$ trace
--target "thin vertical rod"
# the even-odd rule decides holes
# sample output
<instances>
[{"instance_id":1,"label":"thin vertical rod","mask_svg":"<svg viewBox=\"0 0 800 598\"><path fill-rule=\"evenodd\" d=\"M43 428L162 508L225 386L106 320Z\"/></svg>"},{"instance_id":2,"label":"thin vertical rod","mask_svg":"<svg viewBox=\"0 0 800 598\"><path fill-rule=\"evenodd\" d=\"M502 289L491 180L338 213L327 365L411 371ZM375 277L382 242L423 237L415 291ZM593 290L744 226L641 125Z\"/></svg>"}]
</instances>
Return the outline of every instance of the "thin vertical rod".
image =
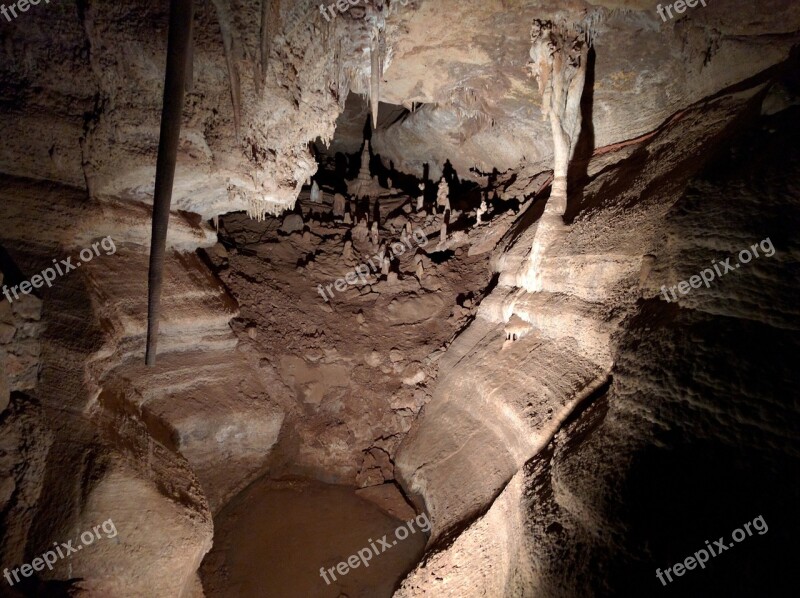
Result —
<instances>
[{"instance_id":1,"label":"thin vertical rod","mask_svg":"<svg viewBox=\"0 0 800 598\"><path fill-rule=\"evenodd\" d=\"M184 96L192 42L193 0L171 0L170 7L167 59L163 105L154 192L151 247L148 280L148 318L146 360L148 366L155 365L156 357L166 243L176 163L183 110Z\"/></svg>"}]
</instances>

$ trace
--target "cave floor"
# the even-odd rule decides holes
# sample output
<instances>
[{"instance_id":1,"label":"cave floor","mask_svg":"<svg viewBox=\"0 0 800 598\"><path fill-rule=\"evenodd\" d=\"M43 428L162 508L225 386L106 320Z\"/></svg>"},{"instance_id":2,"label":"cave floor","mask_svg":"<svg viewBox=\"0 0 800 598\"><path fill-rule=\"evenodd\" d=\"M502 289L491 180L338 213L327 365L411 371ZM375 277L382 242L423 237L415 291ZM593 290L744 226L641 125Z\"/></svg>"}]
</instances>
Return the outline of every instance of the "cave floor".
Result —
<instances>
[{"instance_id":1,"label":"cave floor","mask_svg":"<svg viewBox=\"0 0 800 598\"><path fill-rule=\"evenodd\" d=\"M465 249L447 253L439 264L428 258L438 241L433 234L424 248L415 241L399 262L399 280L391 285L385 278L367 285L350 286L327 302L319 295L317 285L331 283L367 261L378 249L368 242L354 242L352 258L343 257L346 227L312 221L308 211L320 209L303 201L307 231L285 235L277 230L281 220L252 221L243 214L229 214L220 222L220 236L227 248L225 259L211 258L219 275L240 306L240 317L231 322L242 349L258 357L263 374L270 382L270 395L287 413L280 440L270 456L269 470L273 479L310 478L333 484L366 487L394 480L392 456L420 409L429 400L443 347L467 324L491 278L487 254L469 258ZM416 257L426 260L426 272L420 282L415 274ZM398 235L381 230L382 241L395 241Z\"/></svg>"}]
</instances>

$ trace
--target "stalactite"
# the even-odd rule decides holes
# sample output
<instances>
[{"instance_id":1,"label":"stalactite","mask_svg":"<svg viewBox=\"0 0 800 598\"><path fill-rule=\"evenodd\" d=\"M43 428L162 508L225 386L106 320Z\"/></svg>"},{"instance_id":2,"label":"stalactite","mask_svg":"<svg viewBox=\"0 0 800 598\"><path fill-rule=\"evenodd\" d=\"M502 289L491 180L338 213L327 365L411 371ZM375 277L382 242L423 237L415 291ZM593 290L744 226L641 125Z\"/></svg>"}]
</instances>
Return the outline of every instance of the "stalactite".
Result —
<instances>
[{"instance_id":1,"label":"stalactite","mask_svg":"<svg viewBox=\"0 0 800 598\"><path fill-rule=\"evenodd\" d=\"M261 96L265 87L270 54L272 46L280 20L280 0L261 0L260 48L260 54L258 62L257 60L255 81L257 94Z\"/></svg>"},{"instance_id":2,"label":"stalactite","mask_svg":"<svg viewBox=\"0 0 800 598\"><path fill-rule=\"evenodd\" d=\"M370 58L370 73L369 90L373 129L377 128L380 97L380 84L383 78L385 63L385 18L389 9L383 0L374 0L373 4L368 7L366 22L368 27Z\"/></svg>"},{"instance_id":3,"label":"stalactite","mask_svg":"<svg viewBox=\"0 0 800 598\"><path fill-rule=\"evenodd\" d=\"M262 94L266 78L268 64L270 44L269 26L270 18L269 11L270 13L271 0L261 0L260 46L260 56L257 65L255 80L256 86L256 92L259 96Z\"/></svg>"},{"instance_id":4,"label":"stalactite","mask_svg":"<svg viewBox=\"0 0 800 598\"><path fill-rule=\"evenodd\" d=\"M377 128L379 106L380 90L380 82L383 76L383 58L381 54L381 33L377 27L374 27L371 33L370 40L370 58L371 62L370 71L370 101L372 116L373 130Z\"/></svg>"},{"instance_id":5,"label":"stalactite","mask_svg":"<svg viewBox=\"0 0 800 598\"><path fill-rule=\"evenodd\" d=\"M231 89L231 95L234 117L234 125L237 139L240 139L241 123L241 86L237 60L240 52L238 40L234 35L231 19L231 12L226 0L212 0L215 7L222 36Z\"/></svg>"},{"instance_id":6,"label":"stalactite","mask_svg":"<svg viewBox=\"0 0 800 598\"><path fill-rule=\"evenodd\" d=\"M187 93L192 93L194 89L194 51L195 47L194 40L194 25L192 21L191 29L189 35L190 39L188 52L186 72L185 91Z\"/></svg>"},{"instance_id":7,"label":"stalactite","mask_svg":"<svg viewBox=\"0 0 800 598\"><path fill-rule=\"evenodd\" d=\"M344 65L342 42L342 38L335 34L330 37L330 42L333 47L332 51L333 69L333 86L336 91L338 103L341 109L344 110L349 89L349 84L347 74Z\"/></svg>"}]
</instances>

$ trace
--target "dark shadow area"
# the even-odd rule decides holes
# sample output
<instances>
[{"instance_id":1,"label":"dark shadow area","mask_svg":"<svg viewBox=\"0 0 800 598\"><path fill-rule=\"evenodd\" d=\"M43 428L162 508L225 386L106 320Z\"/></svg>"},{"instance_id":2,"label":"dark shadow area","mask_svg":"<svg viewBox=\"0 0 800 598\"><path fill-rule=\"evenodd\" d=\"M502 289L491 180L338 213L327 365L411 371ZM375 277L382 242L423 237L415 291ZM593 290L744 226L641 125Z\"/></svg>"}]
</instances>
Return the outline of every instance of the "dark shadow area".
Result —
<instances>
[{"instance_id":1,"label":"dark shadow area","mask_svg":"<svg viewBox=\"0 0 800 598\"><path fill-rule=\"evenodd\" d=\"M651 400L655 419L668 424L635 454L621 484L620 500L611 506L609 518L620 522L625 532L619 554L609 556L609 570L594 573L615 590L608 595L639 596L645 591L652 596L792 596L796 586L790 573L796 554L794 547L800 523L797 507L800 502L800 463L788 445L779 440L782 430L800 429L800 411L794 390L800 381L786 358L799 350L797 333L749 321L702 316L654 301L640 313L640 325L651 330L664 326L673 330L674 350L687 368L666 367L654 375L678 384L686 401ZM717 407L722 413L696 410L690 396ZM692 568L668 577L663 572L681 562ZM747 365L743 368L734 356L747 355ZM674 359L665 355L664 363L674 363ZM657 577L657 569L662 572L663 584ZM702 568L695 561L707 559Z\"/></svg>"},{"instance_id":2,"label":"dark shadow area","mask_svg":"<svg viewBox=\"0 0 800 598\"><path fill-rule=\"evenodd\" d=\"M650 550L649 555L641 554L636 567L614 567L611 571L612 584L624 595L641 595L643 588L650 588L655 596L790 596L796 587L788 574L796 561L795 538L799 523L797 509L800 499L796 481L799 473L796 461L760 454L745 446L728 446L712 439L691 439L673 431L658 438L656 442L670 448L660 449L653 444L636 457L626 481L629 510L624 515L628 531L627 546ZM667 577L662 572L678 563L686 563L687 556L706 561L703 568L689 560L690 570ZM661 570L665 584L657 579L656 568ZM745 534L732 537L733 531L740 528ZM723 552L715 542L721 539L726 548ZM743 527L750 523L749 535ZM701 551L718 553L714 557Z\"/></svg>"},{"instance_id":3,"label":"dark shadow area","mask_svg":"<svg viewBox=\"0 0 800 598\"><path fill-rule=\"evenodd\" d=\"M712 141L701 160L680 159L679 166L699 172L688 180L663 223L665 240L659 257L682 276L737 246L743 249L768 236L775 248L774 258L764 256L726 278L716 280L699 305L667 303L659 298L642 300L616 340L614 384L609 395L609 412L587 437L585 420L567 433L569 440L544 453L535 474L536 495L531 498L531 520L541 524L536 541L549 547L539 554L555 587L582 588L588 596L787 597L797 595L795 568L800 499L800 402L796 390L800 383L795 357L800 353L800 323L797 319L798 237L800 226L800 153L795 142L800 131L800 106L791 106L771 116L760 116L762 94L758 94L739 118ZM576 498L565 506L553 489L554 479L565 486L559 494ZM644 160L646 150L637 150L629 160ZM656 194L653 182L645 193Z\"/></svg>"},{"instance_id":4,"label":"dark shadow area","mask_svg":"<svg viewBox=\"0 0 800 598\"><path fill-rule=\"evenodd\" d=\"M82 578L65 581L52 580L48 581L39 578L38 574L34 573L30 578L21 577L21 581L12 588L4 588L4 590L0 591L0 595L10 598L68 598L78 596L84 593L81 587Z\"/></svg>"},{"instance_id":5,"label":"dark shadow area","mask_svg":"<svg viewBox=\"0 0 800 598\"><path fill-rule=\"evenodd\" d=\"M564 219L568 223L573 220L582 202L585 188L589 181L588 167L595 148L595 136L593 115L595 86L595 74L596 54L594 48L590 47L587 58L586 76L584 90L580 105L582 122L580 131L573 156L568 168L568 175L569 191L568 204Z\"/></svg>"},{"instance_id":6,"label":"dark shadow area","mask_svg":"<svg viewBox=\"0 0 800 598\"><path fill-rule=\"evenodd\" d=\"M22 282L27 279L18 266L4 247L0 244L0 270L3 274L3 284L9 288L18 285Z\"/></svg>"}]
</instances>

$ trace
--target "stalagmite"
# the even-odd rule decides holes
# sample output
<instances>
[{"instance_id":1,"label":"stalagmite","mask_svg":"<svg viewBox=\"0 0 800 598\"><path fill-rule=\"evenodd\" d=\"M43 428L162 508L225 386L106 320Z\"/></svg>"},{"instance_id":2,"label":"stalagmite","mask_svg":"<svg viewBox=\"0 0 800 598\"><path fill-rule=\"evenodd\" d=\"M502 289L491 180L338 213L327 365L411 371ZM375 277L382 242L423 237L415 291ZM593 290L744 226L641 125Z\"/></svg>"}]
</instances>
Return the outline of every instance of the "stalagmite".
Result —
<instances>
[{"instance_id":1,"label":"stalagmite","mask_svg":"<svg viewBox=\"0 0 800 598\"><path fill-rule=\"evenodd\" d=\"M285 217L279 230L286 234L290 234L303 231L304 227L304 222L302 216L296 213L291 213Z\"/></svg>"},{"instance_id":2,"label":"stalagmite","mask_svg":"<svg viewBox=\"0 0 800 598\"><path fill-rule=\"evenodd\" d=\"M480 205L476 213L477 225L482 224L483 215L487 212L487 208L485 200L482 200Z\"/></svg>"},{"instance_id":3,"label":"stalagmite","mask_svg":"<svg viewBox=\"0 0 800 598\"><path fill-rule=\"evenodd\" d=\"M443 176L439 184L437 195L437 208L442 207L444 212L450 211L449 188L447 183Z\"/></svg>"},{"instance_id":4,"label":"stalagmite","mask_svg":"<svg viewBox=\"0 0 800 598\"><path fill-rule=\"evenodd\" d=\"M340 218L344 216L345 212L345 197L341 194L337 193L334 197L333 205L332 209L334 217Z\"/></svg>"},{"instance_id":5,"label":"stalagmite","mask_svg":"<svg viewBox=\"0 0 800 598\"><path fill-rule=\"evenodd\" d=\"M370 231L371 241L374 246L378 245L380 241L378 226L378 222L373 222L372 226Z\"/></svg>"},{"instance_id":6,"label":"stalagmite","mask_svg":"<svg viewBox=\"0 0 800 598\"><path fill-rule=\"evenodd\" d=\"M361 156L361 163L357 177L352 181L348 182L348 190L351 196L357 199L368 197L373 197L383 192L383 190L379 183L372 176L370 170L370 147L369 140L365 140Z\"/></svg>"},{"instance_id":7,"label":"stalagmite","mask_svg":"<svg viewBox=\"0 0 800 598\"><path fill-rule=\"evenodd\" d=\"M322 199L322 194L317 181L313 181L312 183L310 195L310 201L314 203L320 203Z\"/></svg>"},{"instance_id":8,"label":"stalagmite","mask_svg":"<svg viewBox=\"0 0 800 598\"><path fill-rule=\"evenodd\" d=\"M351 233L354 240L363 243L369 236L369 231L366 219L361 219Z\"/></svg>"}]
</instances>

